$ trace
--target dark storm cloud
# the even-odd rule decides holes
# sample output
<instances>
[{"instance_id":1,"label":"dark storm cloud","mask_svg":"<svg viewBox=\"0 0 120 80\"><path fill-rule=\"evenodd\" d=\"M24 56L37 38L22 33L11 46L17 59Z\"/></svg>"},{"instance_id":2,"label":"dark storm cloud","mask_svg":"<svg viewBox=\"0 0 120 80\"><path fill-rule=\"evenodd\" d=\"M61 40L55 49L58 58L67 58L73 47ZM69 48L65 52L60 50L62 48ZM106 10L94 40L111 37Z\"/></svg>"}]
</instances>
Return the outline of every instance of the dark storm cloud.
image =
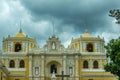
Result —
<instances>
[{"instance_id":1,"label":"dark storm cloud","mask_svg":"<svg viewBox=\"0 0 120 80\"><path fill-rule=\"evenodd\" d=\"M120 8L120 0L1 0L0 3L0 28L1 32L0 37L0 44L3 44L2 43L2 38L5 37L10 34L10 35L14 36L18 33L20 25L20 19L22 22L22 26L23 32L31 37L36 38L39 46L44 45L49 36L51 36L53 33L53 24L55 27L55 32L54 32L60 39L62 43L64 43L65 46L69 44L72 37L78 37L82 34L83 34L86 29L94 36L101 35L99 36L105 37L106 42L112 38L116 38L119 36L120 32L120 26L115 24L114 22L115 19L108 16L108 13L110 9L116 9Z\"/></svg>"},{"instance_id":2,"label":"dark storm cloud","mask_svg":"<svg viewBox=\"0 0 120 80\"><path fill-rule=\"evenodd\" d=\"M91 31L93 32L97 30L101 30L106 29L110 27L109 24L106 24L109 10L111 9L118 8L120 7L119 5L120 1L118 0L111 1L109 0L91 0L93 1L85 0L48 0L33 0L35 1L27 0L22 0L21 3L22 4L25 6L33 17L34 19L32 20L38 21L42 19L48 18L49 19L53 17L58 18L56 19L61 20L61 24L55 27L58 27L58 30L62 30L62 26L67 25L73 25L77 32L81 31L82 29L82 33L85 29L88 29L91 33Z\"/></svg>"}]
</instances>

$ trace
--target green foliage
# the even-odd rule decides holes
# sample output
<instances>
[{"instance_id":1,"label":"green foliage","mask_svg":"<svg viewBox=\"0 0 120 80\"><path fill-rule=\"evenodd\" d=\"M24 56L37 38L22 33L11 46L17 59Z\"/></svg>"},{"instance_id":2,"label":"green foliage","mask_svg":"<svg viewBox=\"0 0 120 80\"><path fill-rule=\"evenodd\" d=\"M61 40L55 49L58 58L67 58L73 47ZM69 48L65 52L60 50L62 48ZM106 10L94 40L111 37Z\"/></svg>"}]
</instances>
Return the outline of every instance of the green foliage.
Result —
<instances>
[{"instance_id":1,"label":"green foliage","mask_svg":"<svg viewBox=\"0 0 120 80\"><path fill-rule=\"evenodd\" d=\"M105 47L107 51L106 50L107 55L106 53L107 57L109 57L111 61L111 62L105 65L104 69L107 71L109 71L114 74L118 76L120 79L120 38L116 39L114 39L110 40L110 41Z\"/></svg>"},{"instance_id":2,"label":"green foliage","mask_svg":"<svg viewBox=\"0 0 120 80\"><path fill-rule=\"evenodd\" d=\"M109 16L113 17L118 21L116 23L120 24L120 9L113 9L115 10L110 10L109 12Z\"/></svg>"}]
</instances>

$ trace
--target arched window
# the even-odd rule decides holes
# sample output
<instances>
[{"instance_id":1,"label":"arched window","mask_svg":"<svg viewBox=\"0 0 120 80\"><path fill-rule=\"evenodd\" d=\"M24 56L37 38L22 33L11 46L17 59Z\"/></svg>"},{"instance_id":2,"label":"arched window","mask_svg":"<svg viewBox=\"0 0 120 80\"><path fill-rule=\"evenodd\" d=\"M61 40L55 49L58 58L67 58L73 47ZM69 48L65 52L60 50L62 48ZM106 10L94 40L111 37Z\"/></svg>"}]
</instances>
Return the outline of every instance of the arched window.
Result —
<instances>
[{"instance_id":1,"label":"arched window","mask_svg":"<svg viewBox=\"0 0 120 80\"><path fill-rule=\"evenodd\" d=\"M54 64L52 64L51 67L50 72L53 73L53 70L56 74L57 72L57 66Z\"/></svg>"},{"instance_id":2,"label":"arched window","mask_svg":"<svg viewBox=\"0 0 120 80\"><path fill-rule=\"evenodd\" d=\"M21 60L19 64L20 68L24 68L25 67L25 63L24 60Z\"/></svg>"},{"instance_id":3,"label":"arched window","mask_svg":"<svg viewBox=\"0 0 120 80\"><path fill-rule=\"evenodd\" d=\"M83 63L83 68L88 68L88 61L85 60Z\"/></svg>"},{"instance_id":4,"label":"arched window","mask_svg":"<svg viewBox=\"0 0 120 80\"><path fill-rule=\"evenodd\" d=\"M93 52L93 44L89 43L88 45L87 43L87 51L89 52Z\"/></svg>"},{"instance_id":5,"label":"arched window","mask_svg":"<svg viewBox=\"0 0 120 80\"><path fill-rule=\"evenodd\" d=\"M15 43L15 52L19 52L21 49L21 44L17 43L16 45Z\"/></svg>"},{"instance_id":6,"label":"arched window","mask_svg":"<svg viewBox=\"0 0 120 80\"><path fill-rule=\"evenodd\" d=\"M14 60L10 60L9 66L10 68L14 68L15 67L15 63Z\"/></svg>"},{"instance_id":7,"label":"arched window","mask_svg":"<svg viewBox=\"0 0 120 80\"><path fill-rule=\"evenodd\" d=\"M93 68L98 68L98 61L94 61L93 66Z\"/></svg>"}]
</instances>

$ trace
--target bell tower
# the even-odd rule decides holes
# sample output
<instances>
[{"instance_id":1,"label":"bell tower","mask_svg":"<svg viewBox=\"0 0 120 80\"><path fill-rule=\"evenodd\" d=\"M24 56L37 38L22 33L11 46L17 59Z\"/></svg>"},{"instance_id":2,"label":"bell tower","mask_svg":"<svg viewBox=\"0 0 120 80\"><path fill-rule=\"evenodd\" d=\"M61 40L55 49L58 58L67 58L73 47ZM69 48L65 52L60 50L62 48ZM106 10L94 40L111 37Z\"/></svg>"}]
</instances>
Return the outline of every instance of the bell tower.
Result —
<instances>
[{"instance_id":1,"label":"bell tower","mask_svg":"<svg viewBox=\"0 0 120 80\"><path fill-rule=\"evenodd\" d=\"M20 26L20 29L18 33L14 36L12 38L9 34L8 37L4 38L3 39L3 51L8 53L9 52L28 52L30 49L38 47L37 46L37 44L35 39L31 38L24 34L21 28Z\"/></svg>"}]
</instances>

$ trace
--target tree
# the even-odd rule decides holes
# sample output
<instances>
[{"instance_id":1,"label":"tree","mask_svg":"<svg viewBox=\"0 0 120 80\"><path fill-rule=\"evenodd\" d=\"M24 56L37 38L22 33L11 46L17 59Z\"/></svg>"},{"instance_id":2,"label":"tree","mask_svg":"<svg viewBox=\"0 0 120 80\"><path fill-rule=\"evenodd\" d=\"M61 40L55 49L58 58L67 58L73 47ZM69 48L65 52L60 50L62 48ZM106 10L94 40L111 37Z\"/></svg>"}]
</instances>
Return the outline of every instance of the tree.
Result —
<instances>
[{"instance_id":1,"label":"tree","mask_svg":"<svg viewBox=\"0 0 120 80\"><path fill-rule=\"evenodd\" d=\"M107 63L104 68L105 70L110 72L115 75L119 77L119 80L120 80L120 37L117 39L113 39L108 42L110 43L107 43L106 47L105 45L106 50L106 54L108 58L109 57L111 61L109 62L111 63Z\"/></svg>"},{"instance_id":2,"label":"tree","mask_svg":"<svg viewBox=\"0 0 120 80\"><path fill-rule=\"evenodd\" d=\"M113 17L118 21L116 23L120 24L120 10L118 9L113 9L115 10L110 10L109 12L109 16Z\"/></svg>"}]
</instances>

